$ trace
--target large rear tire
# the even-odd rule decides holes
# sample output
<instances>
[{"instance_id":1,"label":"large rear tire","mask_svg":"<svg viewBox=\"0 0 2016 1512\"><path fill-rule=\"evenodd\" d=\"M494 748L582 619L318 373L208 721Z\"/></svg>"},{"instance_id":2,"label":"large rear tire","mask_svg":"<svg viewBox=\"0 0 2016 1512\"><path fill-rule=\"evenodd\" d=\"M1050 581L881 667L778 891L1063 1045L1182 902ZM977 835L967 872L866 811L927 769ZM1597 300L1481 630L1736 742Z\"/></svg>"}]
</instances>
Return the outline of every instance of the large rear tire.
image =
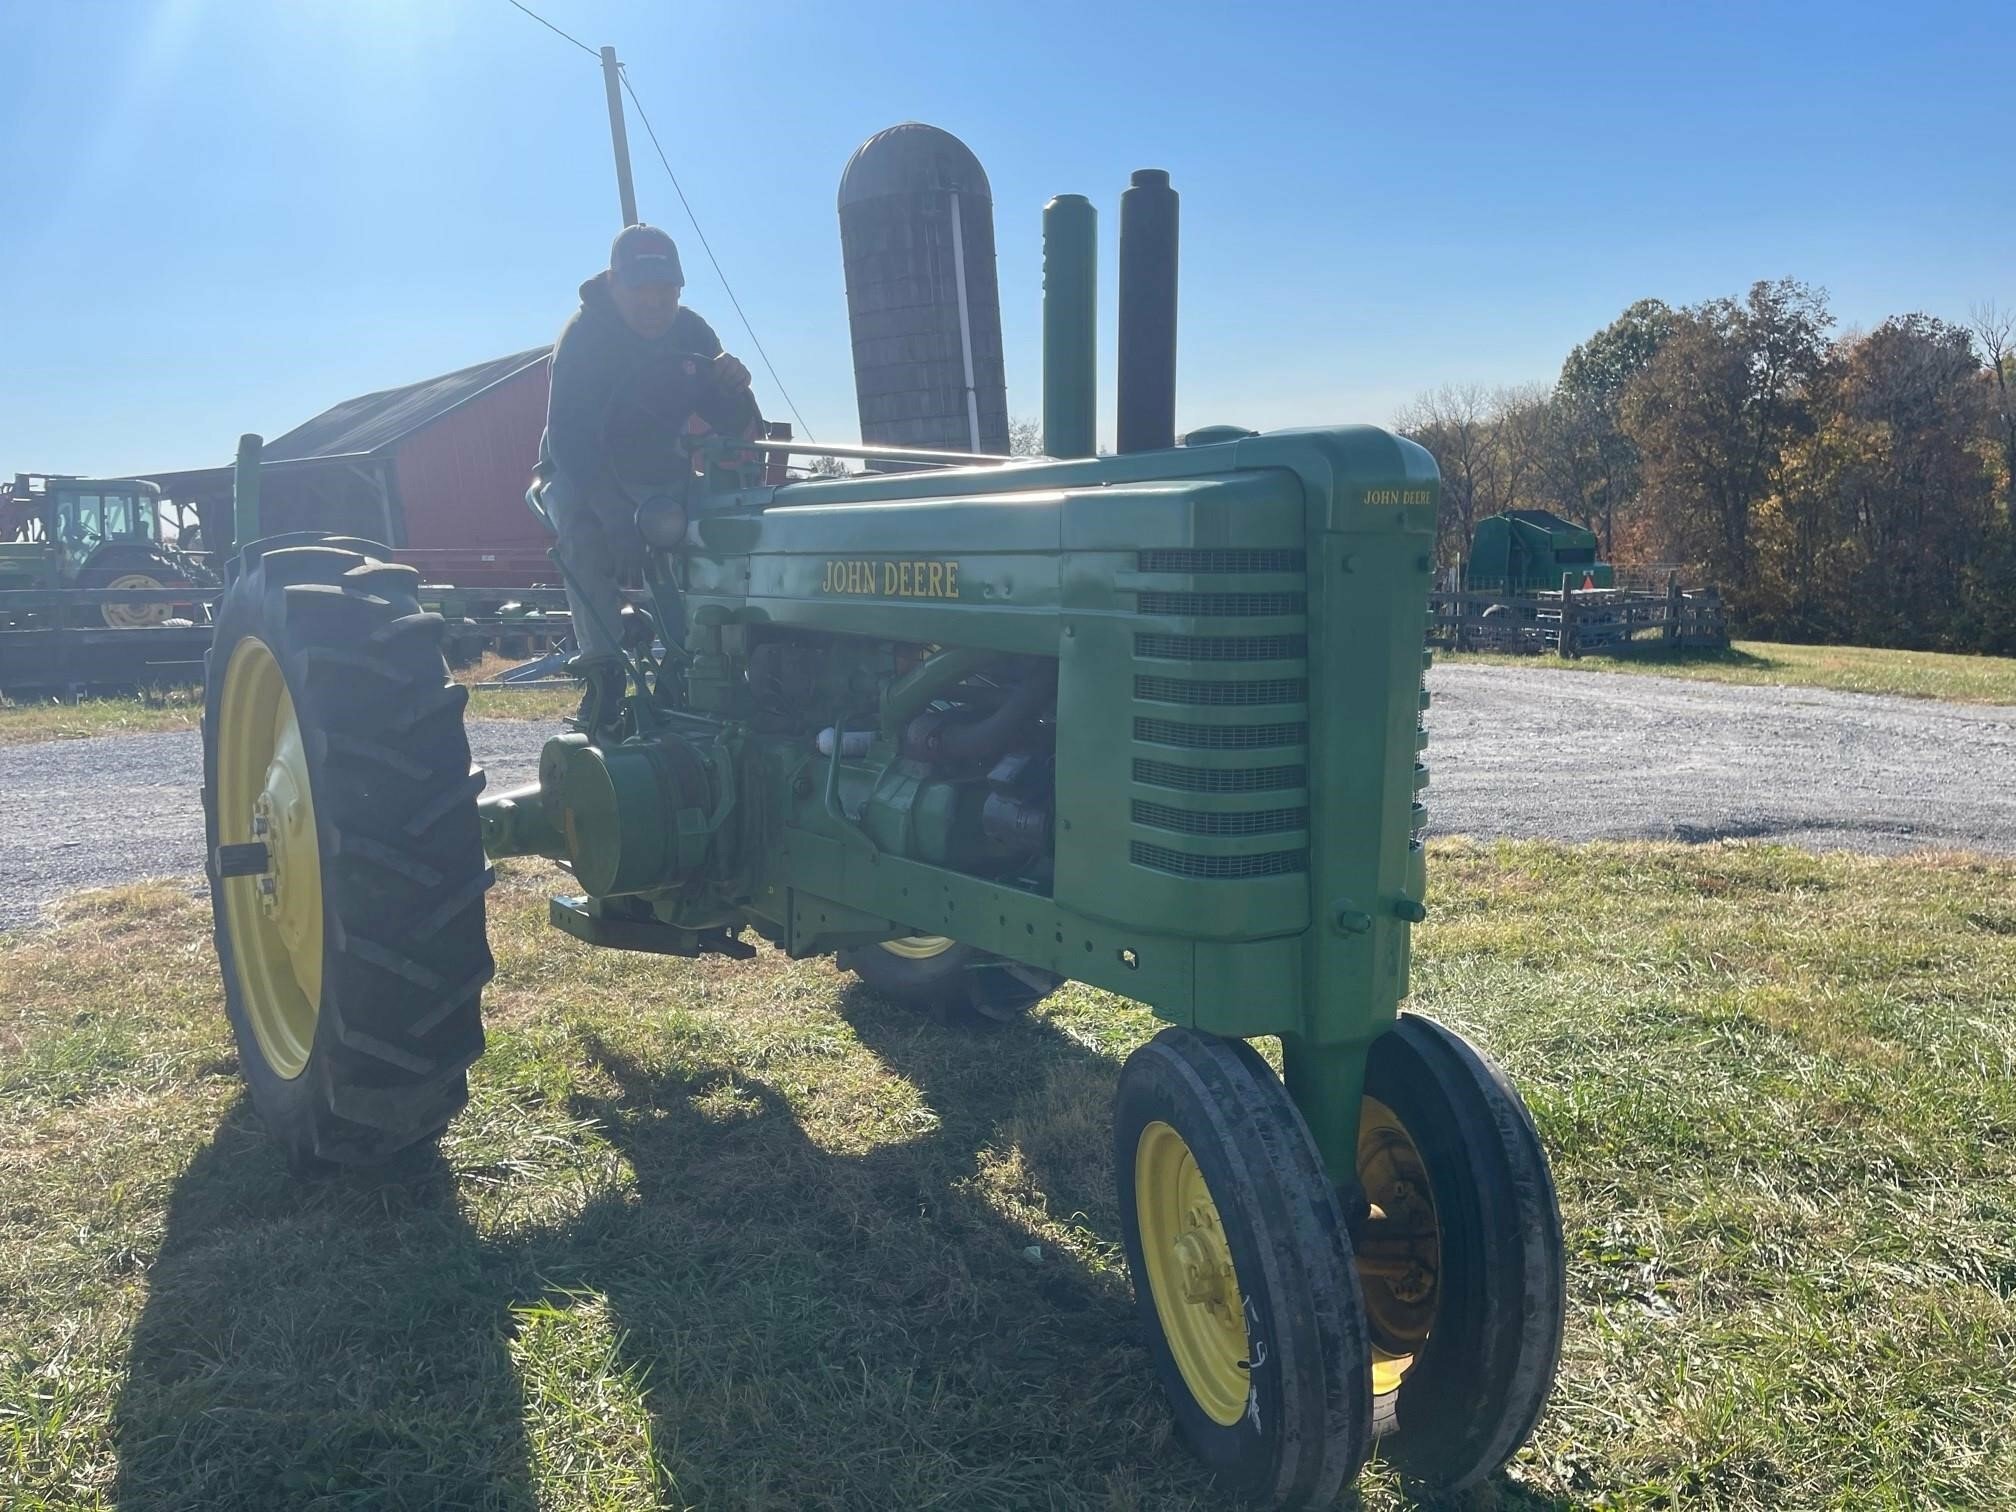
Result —
<instances>
[{"instance_id":1,"label":"large rear tire","mask_svg":"<svg viewBox=\"0 0 2016 1512\"><path fill-rule=\"evenodd\" d=\"M76 587L87 590L157 590L190 586L185 576L144 545L131 542L113 542L96 551L78 574ZM114 602L76 610L72 617L81 628L142 628L162 626L174 613L176 606L166 603L137 604Z\"/></svg>"},{"instance_id":2,"label":"large rear tire","mask_svg":"<svg viewBox=\"0 0 2016 1512\"><path fill-rule=\"evenodd\" d=\"M466 1100L466 1071L483 1050L479 997L494 968L485 933L484 895L489 883L475 802L483 777L472 769L462 715L468 693L445 678L439 616L419 610L416 572L387 562L387 548L346 538L279 537L247 563L221 605L206 681L204 794L216 945L230 1020L254 1106L297 1168L376 1162L440 1132Z\"/></svg>"},{"instance_id":3,"label":"large rear tire","mask_svg":"<svg viewBox=\"0 0 2016 1512\"><path fill-rule=\"evenodd\" d=\"M107 628L141 628L165 626L171 617L174 606L164 603L146 603L138 604L109 602L99 606L99 617ZM132 570L113 573L94 579L88 575L80 578L79 588L99 588L125 590L161 590L170 586L163 575L148 570Z\"/></svg>"}]
</instances>

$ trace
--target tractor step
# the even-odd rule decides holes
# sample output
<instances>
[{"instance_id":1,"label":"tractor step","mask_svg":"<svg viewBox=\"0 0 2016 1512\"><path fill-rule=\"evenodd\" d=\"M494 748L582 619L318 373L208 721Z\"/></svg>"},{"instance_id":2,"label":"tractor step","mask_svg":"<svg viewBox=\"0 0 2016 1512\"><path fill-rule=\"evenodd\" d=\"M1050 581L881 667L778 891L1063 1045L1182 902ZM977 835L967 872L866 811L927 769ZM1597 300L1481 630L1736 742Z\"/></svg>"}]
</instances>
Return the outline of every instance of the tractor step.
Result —
<instances>
[{"instance_id":1,"label":"tractor step","mask_svg":"<svg viewBox=\"0 0 2016 1512\"><path fill-rule=\"evenodd\" d=\"M549 920L555 927L584 941L600 947L692 958L705 954L719 954L739 961L756 955L756 947L727 929L696 930L680 928L649 917L628 916L612 911L622 904L617 900L553 896L549 902Z\"/></svg>"}]
</instances>

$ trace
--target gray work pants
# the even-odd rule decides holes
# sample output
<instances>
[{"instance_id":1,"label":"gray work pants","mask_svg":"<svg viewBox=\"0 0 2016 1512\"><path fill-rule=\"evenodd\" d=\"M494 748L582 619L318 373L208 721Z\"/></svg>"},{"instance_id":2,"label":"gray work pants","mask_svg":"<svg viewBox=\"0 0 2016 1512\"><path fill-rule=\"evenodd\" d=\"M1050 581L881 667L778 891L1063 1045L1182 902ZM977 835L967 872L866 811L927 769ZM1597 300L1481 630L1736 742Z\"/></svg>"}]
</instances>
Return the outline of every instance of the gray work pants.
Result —
<instances>
[{"instance_id":1,"label":"gray work pants","mask_svg":"<svg viewBox=\"0 0 2016 1512\"><path fill-rule=\"evenodd\" d=\"M565 584L577 652L582 658L619 655L620 577L643 572L648 550L635 522L636 505L619 491L582 486L566 472L555 471L546 481L539 499L559 539L555 554L565 569Z\"/></svg>"}]
</instances>

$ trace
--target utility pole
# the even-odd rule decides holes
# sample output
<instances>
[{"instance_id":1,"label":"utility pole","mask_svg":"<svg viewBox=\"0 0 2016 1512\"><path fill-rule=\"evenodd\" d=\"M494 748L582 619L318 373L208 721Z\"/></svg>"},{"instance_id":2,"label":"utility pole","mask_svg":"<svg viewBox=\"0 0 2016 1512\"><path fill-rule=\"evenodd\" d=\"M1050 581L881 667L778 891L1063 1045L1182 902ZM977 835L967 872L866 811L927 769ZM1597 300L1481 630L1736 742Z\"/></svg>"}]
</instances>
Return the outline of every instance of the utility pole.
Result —
<instances>
[{"instance_id":1,"label":"utility pole","mask_svg":"<svg viewBox=\"0 0 2016 1512\"><path fill-rule=\"evenodd\" d=\"M636 206L621 91L620 65L614 47L606 46L599 49L604 75L622 217L622 226L626 228L639 222Z\"/></svg>"}]
</instances>

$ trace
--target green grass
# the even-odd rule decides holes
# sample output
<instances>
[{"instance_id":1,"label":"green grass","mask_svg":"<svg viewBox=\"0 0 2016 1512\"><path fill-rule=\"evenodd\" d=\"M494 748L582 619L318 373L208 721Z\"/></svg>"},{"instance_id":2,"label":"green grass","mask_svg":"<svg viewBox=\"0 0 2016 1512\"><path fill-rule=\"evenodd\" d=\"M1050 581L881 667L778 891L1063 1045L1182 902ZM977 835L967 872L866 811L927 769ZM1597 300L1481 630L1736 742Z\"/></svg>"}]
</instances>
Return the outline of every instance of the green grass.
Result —
<instances>
[{"instance_id":1,"label":"green grass","mask_svg":"<svg viewBox=\"0 0 2016 1512\"><path fill-rule=\"evenodd\" d=\"M0 936L0 1507L40 1508L1209 1508L1222 1503L1171 1435L1128 1304L1105 1142L1117 1062L1154 1027L1133 1004L1073 986L1025 1025L971 1038L915 1022L816 961L682 962L587 950L542 923L549 874L511 863L492 903L499 973L472 1102L439 1147L391 1170L297 1185L245 1106L218 1001L203 904L169 884L75 898L52 929ZM2006 1506L2016 1452L2016 865L1957 857L1883 861L1769 848L1448 844L1436 848L1414 1002L1488 1046L1524 1089L1555 1162L1568 1240L1570 1315L1558 1389L1531 1447L1475 1506L1627 1508ZM1412 1505L1376 1464L1362 1483L1370 1512Z\"/></svg>"},{"instance_id":2,"label":"green grass","mask_svg":"<svg viewBox=\"0 0 2016 1512\"><path fill-rule=\"evenodd\" d=\"M0 746L59 739L198 728L202 714L202 689L178 687L146 690L140 694L84 698L72 704L57 698L0 697Z\"/></svg>"},{"instance_id":3,"label":"green grass","mask_svg":"<svg viewBox=\"0 0 2016 1512\"><path fill-rule=\"evenodd\" d=\"M1737 640L1727 651L1694 651L1670 654L1644 653L1626 657L1593 652L1573 661L1554 655L1525 656L1502 653L1436 653L1437 663L1502 665L1590 671L1644 673L1717 682L1777 686L1799 686L1990 704L2016 704L2016 658L1908 651L1846 646L1811 646Z\"/></svg>"},{"instance_id":4,"label":"green grass","mask_svg":"<svg viewBox=\"0 0 2016 1512\"><path fill-rule=\"evenodd\" d=\"M0 698L0 746L103 735L199 729L204 705L201 687L175 687L102 697L86 697L72 704L56 698ZM472 685L511 664L488 656L481 663L453 674L456 680L472 684L468 717L556 721L574 712L581 698L575 686L514 691Z\"/></svg>"}]
</instances>

